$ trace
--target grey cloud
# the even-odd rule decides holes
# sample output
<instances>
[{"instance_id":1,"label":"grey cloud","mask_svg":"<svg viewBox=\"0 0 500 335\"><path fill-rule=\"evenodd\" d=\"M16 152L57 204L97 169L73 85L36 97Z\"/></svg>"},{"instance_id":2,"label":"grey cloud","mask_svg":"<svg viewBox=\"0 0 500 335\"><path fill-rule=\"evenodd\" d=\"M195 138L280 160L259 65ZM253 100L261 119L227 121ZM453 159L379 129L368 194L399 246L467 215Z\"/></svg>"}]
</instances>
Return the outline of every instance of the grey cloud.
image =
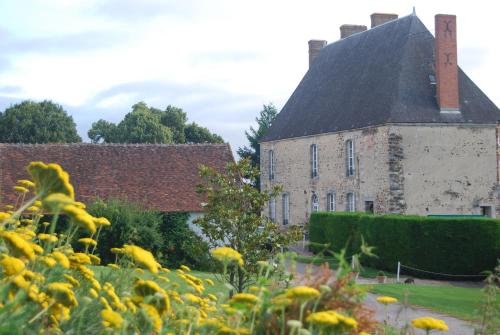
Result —
<instances>
[{"instance_id":1,"label":"grey cloud","mask_svg":"<svg viewBox=\"0 0 500 335\"><path fill-rule=\"evenodd\" d=\"M114 20L123 21L138 21L147 20L159 16L170 16L178 18L189 17L196 11L197 7L193 1L183 0L185 1L161 0L143 0L139 1L135 0L101 0L92 10L95 14L104 15Z\"/></svg>"},{"instance_id":2,"label":"grey cloud","mask_svg":"<svg viewBox=\"0 0 500 335\"><path fill-rule=\"evenodd\" d=\"M240 62L249 61L254 61L261 57L259 53L252 51L243 51L235 50L233 51L209 52L201 53L191 57L192 63L198 63L202 62L215 63Z\"/></svg>"}]
</instances>

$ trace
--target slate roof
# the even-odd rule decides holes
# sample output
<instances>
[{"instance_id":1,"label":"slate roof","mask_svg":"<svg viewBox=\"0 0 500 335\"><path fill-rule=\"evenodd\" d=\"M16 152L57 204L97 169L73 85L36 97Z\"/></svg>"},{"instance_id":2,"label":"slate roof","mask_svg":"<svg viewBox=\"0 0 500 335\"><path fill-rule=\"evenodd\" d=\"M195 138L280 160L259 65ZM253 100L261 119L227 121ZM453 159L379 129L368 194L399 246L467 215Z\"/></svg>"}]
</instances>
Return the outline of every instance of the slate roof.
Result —
<instances>
[{"instance_id":1,"label":"slate roof","mask_svg":"<svg viewBox=\"0 0 500 335\"><path fill-rule=\"evenodd\" d=\"M77 200L87 203L98 197L103 198L121 198L166 212L202 212L201 203L206 200L196 193L196 186L202 182L198 174L198 166L202 164L222 170L226 163L234 161L229 145L222 144L174 145L132 144L83 144L40 144L36 145L18 144L0 144L0 204L13 204L16 200L16 194L11 190L18 179L25 179L29 178L26 168L29 162L39 160L47 163L52 162L59 163L70 175L70 182L74 185Z\"/></svg>"},{"instance_id":2,"label":"slate roof","mask_svg":"<svg viewBox=\"0 0 500 335\"><path fill-rule=\"evenodd\" d=\"M330 44L323 48L310 68L279 114L271 127L261 142L353 129L388 123L464 123L487 124L500 120L500 111L490 99L459 68L459 90L461 115L441 115L435 96L435 85L430 84L429 75L435 75L434 58L434 38L416 15L410 15L381 25Z\"/></svg>"}]
</instances>

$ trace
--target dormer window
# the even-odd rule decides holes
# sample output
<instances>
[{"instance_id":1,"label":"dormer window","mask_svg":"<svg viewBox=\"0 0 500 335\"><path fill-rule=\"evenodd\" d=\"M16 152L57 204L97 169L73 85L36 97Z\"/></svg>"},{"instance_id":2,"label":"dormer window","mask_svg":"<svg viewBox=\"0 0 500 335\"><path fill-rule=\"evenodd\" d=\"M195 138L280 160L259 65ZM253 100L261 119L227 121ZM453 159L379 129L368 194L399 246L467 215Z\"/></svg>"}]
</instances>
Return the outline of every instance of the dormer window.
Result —
<instances>
[{"instance_id":1,"label":"dormer window","mask_svg":"<svg viewBox=\"0 0 500 335\"><path fill-rule=\"evenodd\" d=\"M346 174L348 177L356 175L355 174L355 158L354 143L352 140L348 140L347 142L346 140Z\"/></svg>"},{"instance_id":2,"label":"dormer window","mask_svg":"<svg viewBox=\"0 0 500 335\"><path fill-rule=\"evenodd\" d=\"M317 146L316 144L312 144L310 148L311 166L311 177L313 178L318 177L318 157Z\"/></svg>"}]
</instances>

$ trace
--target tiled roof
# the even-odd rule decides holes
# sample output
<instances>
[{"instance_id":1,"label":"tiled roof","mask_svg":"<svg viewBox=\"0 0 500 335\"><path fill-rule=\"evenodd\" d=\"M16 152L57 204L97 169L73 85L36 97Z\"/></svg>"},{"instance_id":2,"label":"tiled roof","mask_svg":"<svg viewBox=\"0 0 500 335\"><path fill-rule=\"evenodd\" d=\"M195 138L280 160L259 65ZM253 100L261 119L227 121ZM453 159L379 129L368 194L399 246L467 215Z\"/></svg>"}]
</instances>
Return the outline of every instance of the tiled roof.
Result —
<instances>
[{"instance_id":1,"label":"tiled roof","mask_svg":"<svg viewBox=\"0 0 500 335\"><path fill-rule=\"evenodd\" d=\"M328 45L322 49L306 74L281 111L261 142L354 129L389 123L463 123L490 124L500 120L500 111L460 68L459 77L460 115L445 115L441 113L435 97L436 93L435 85L431 84L430 75L435 76L434 59L434 38L416 15L410 15L381 25L363 32L355 34Z\"/></svg>"},{"instance_id":2,"label":"tiled roof","mask_svg":"<svg viewBox=\"0 0 500 335\"><path fill-rule=\"evenodd\" d=\"M130 144L40 144L36 145L18 144L0 144L0 204L15 203L15 195L12 189L18 179L29 178L25 167L32 161L54 162L61 165L70 175L70 181L74 185L77 201L88 202L97 197L104 198L121 198L167 212L202 212L201 204L204 200L196 191L196 185L202 182L197 172L200 165L206 165L222 170L225 164L234 161L229 145L225 144L176 145Z\"/></svg>"}]
</instances>

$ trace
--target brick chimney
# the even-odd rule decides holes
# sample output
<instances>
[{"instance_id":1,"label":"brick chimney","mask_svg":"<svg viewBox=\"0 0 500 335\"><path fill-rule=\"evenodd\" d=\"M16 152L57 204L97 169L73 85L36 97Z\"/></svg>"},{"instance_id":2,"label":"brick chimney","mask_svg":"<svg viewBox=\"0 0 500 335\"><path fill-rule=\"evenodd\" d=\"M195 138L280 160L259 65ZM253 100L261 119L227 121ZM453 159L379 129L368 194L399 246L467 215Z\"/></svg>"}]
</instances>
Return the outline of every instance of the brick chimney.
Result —
<instances>
[{"instance_id":1,"label":"brick chimney","mask_svg":"<svg viewBox=\"0 0 500 335\"><path fill-rule=\"evenodd\" d=\"M309 46L309 67L310 67L321 50L321 49L327 45L327 41L325 40L309 40L308 44Z\"/></svg>"},{"instance_id":2,"label":"brick chimney","mask_svg":"<svg viewBox=\"0 0 500 335\"><path fill-rule=\"evenodd\" d=\"M437 98L440 109L442 113L459 113L458 69L457 64L457 54L456 15L449 15L439 14L435 16L435 45L436 89Z\"/></svg>"},{"instance_id":3,"label":"brick chimney","mask_svg":"<svg viewBox=\"0 0 500 335\"><path fill-rule=\"evenodd\" d=\"M340 27L341 38L345 38L352 35L356 33L362 32L367 30L367 27L364 25L357 25L349 24L345 24L341 26Z\"/></svg>"},{"instance_id":4,"label":"brick chimney","mask_svg":"<svg viewBox=\"0 0 500 335\"><path fill-rule=\"evenodd\" d=\"M398 15L396 14L382 13L374 13L370 15L371 21L371 28L373 28L384 23L394 20L398 19Z\"/></svg>"}]
</instances>

